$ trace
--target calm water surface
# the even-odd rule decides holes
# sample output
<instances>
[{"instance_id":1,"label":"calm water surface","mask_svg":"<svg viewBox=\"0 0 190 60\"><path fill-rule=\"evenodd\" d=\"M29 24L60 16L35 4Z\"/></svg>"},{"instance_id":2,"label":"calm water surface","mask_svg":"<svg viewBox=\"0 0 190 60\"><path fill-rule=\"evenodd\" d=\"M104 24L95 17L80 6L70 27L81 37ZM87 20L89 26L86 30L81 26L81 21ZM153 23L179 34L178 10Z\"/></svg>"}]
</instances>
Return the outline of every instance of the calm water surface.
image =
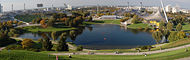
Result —
<instances>
[{"instance_id":1,"label":"calm water surface","mask_svg":"<svg viewBox=\"0 0 190 60\"><path fill-rule=\"evenodd\" d=\"M155 40L152 37L151 33L137 30L131 29L122 29L119 25L105 24L98 24L94 25L89 26L91 27L86 27L82 29L82 32L80 29L80 34L77 34L77 35L74 41L73 42L77 45L82 45L85 47L83 48L92 49L123 49L134 48L139 46L150 45L156 44ZM42 38L39 34L35 33L25 33L19 36L22 38L29 38L37 40L37 39ZM67 41L72 41L71 38L67 38ZM51 36L51 33L47 33L47 35Z\"/></svg>"}]
</instances>

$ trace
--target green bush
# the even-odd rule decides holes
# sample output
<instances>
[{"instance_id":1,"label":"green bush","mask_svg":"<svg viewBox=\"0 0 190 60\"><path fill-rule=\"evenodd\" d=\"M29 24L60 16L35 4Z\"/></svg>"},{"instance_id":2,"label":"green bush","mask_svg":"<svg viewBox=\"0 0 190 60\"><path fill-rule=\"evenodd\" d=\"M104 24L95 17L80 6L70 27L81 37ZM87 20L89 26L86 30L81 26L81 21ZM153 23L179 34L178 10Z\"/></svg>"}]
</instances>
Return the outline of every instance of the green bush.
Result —
<instances>
[{"instance_id":1,"label":"green bush","mask_svg":"<svg viewBox=\"0 0 190 60\"><path fill-rule=\"evenodd\" d=\"M11 50L23 50L22 46L20 45L10 45L8 46L4 49Z\"/></svg>"},{"instance_id":2,"label":"green bush","mask_svg":"<svg viewBox=\"0 0 190 60\"><path fill-rule=\"evenodd\" d=\"M0 47L5 46L11 44L16 43L16 40L8 38L9 39L1 39L0 37Z\"/></svg>"},{"instance_id":3,"label":"green bush","mask_svg":"<svg viewBox=\"0 0 190 60\"><path fill-rule=\"evenodd\" d=\"M144 46L138 47L142 50L145 50L150 48L154 48L150 45L146 46Z\"/></svg>"},{"instance_id":4,"label":"green bush","mask_svg":"<svg viewBox=\"0 0 190 60\"><path fill-rule=\"evenodd\" d=\"M78 51L82 51L83 50L83 46L79 45L76 50Z\"/></svg>"},{"instance_id":5,"label":"green bush","mask_svg":"<svg viewBox=\"0 0 190 60\"><path fill-rule=\"evenodd\" d=\"M39 52L40 52L40 49L37 49L31 48L29 49L28 50L28 51Z\"/></svg>"}]
</instances>

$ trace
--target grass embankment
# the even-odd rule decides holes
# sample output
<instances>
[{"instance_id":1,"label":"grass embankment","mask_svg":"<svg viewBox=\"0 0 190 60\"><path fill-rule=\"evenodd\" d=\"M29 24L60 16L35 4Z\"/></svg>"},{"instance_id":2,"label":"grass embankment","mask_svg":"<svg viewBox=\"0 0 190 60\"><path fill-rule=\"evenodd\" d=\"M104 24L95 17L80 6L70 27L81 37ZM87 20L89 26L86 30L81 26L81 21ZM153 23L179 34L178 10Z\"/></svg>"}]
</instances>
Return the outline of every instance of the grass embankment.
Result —
<instances>
[{"instance_id":1,"label":"grass embankment","mask_svg":"<svg viewBox=\"0 0 190 60\"><path fill-rule=\"evenodd\" d=\"M6 51L8 50L4 51L6 50L0 52L0 60L55 60L56 56L49 55L48 57L48 54L33 52L21 50L16 50ZM59 57L62 58L64 57Z\"/></svg>"},{"instance_id":2,"label":"grass embankment","mask_svg":"<svg viewBox=\"0 0 190 60\"><path fill-rule=\"evenodd\" d=\"M147 24L141 23L137 23L139 24L133 24L126 26L129 28L136 29L140 28L144 28L148 27L149 28L153 28Z\"/></svg>"},{"instance_id":3,"label":"grass embankment","mask_svg":"<svg viewBox=\"0 0 190 60\"><path fill-rule=\"evenodd\" d=\"M94 20L94 22L84 22L84 24L120 24L120 20Z\"/></svg>"},{"instance_id":4,"label":"grass embankment","mask_svg":"<svg viewBox=\"0 0 190 60\"><path fill-rule=\"evenodd\" d=\"M181 26L183 26L182 30L189 31L190 31L190 24L186 23L183 25Z\"/></svg>"},{"instance_id":5,"label":"grass embankment","mask_svg":"<svg viewBox=\"0 0 190 60\"><path fill-rule=\"evenodd\" d=\"M190 39L186 38L184 39L179 40L172 42L168 43L161 46L162 49L165 49L177 47L185 45L190 44ZM159 50L161 48L159 47L155 48L151 49L153 50Z\"/></svg>"},{"instance_id":6,"label":"grass embankment","mask_svg":"<svg viewBox=\"0 0 190 60\"><path fill-rule=\"evenodd\" d=\"M190 44L190 39L186 38L184 39L179 40L172 42L163 44L162 46L161 44L161 48L164 49L173 48L185 45ZM137 49L136 51L134 47L133 49L117 49L103 50L96 50L96 52L113 52L117 51L122 52L137 52ZM160 50L160 46L158 47L152 48L151 51ZM145 50L140 50L143 52L147 52L148 50L149 49ZM158 45L156 44L157 45L152 45L154 46Z\"/></svg>"},{"instance_id":7,"label":"grass embankment","mask_svg":"<svg viewBox=\"0 0 190 60\"><path fill-rule=\"evenodd\" d=\"M189 52L185 52L185 49L181 49L177 50L168 52L161 53L148 55L147 56L141 55L72 55L73 58L68 58L68 56L59 56L59 59L61 60L65 59L76 60L171 60L179 58L187 57L190 56L190 50ZM51 55L48 56L48 54L40 52L39 53L35 52L26 51L20 50L21 51L17 50L7 51L3 50L5 51L0 52L0 60L55 60L56 57Z\"/></svg>"},{"instance_id":8,"label":"grass embankment","mask_svg":"<svg viewBox=\"0 0 190 60\"><path fill-rule=\"evenodd\" d=\"M63 31L76 29L77 28L68 27L62 28L58 28L52 27L42 28L39 26L27 26L29 27L24 27L23 29L28 31L31 32L38 32L38 31L42 32L46 32L59 31Z\"/></svg>"}]
</instances>

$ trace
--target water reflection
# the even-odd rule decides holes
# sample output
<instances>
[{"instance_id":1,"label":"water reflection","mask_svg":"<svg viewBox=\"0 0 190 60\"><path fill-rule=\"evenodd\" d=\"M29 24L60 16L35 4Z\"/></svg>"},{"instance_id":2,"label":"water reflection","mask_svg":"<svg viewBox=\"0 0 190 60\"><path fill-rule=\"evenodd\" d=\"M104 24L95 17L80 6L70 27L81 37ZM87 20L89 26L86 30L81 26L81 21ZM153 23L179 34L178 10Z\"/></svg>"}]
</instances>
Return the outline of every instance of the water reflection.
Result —
<instances>
[{"instance_id":1,"label":"water reflection","mask_svg":"<svg viewBox=\"0 0 190 60\"><path fill-rule=\"evenodd\" d=\"M123 28L118 25L104 24L95 24L97 25L93 25L85 27L80 27L76 30L67 31L60 31L56 33L56 36L59 36L64 32L67 34L67 41L72 42L73 42L77 45L82 45L85 47L83 48L94 49L120 49L133 48L139 46L147 45L151 45L156 44L155 39L154 41L150 32L146 32L149 30L141 29L121 29ZM44 37L41 35L44 34L49 38L52 40L51 36L51 32L40 32L36 33L25 33L19 36L22 38L30 38L36 40L37 40ZM56 40L60 40L58 39L60 38L56 37Z\"/></svg>"}]
</instances>

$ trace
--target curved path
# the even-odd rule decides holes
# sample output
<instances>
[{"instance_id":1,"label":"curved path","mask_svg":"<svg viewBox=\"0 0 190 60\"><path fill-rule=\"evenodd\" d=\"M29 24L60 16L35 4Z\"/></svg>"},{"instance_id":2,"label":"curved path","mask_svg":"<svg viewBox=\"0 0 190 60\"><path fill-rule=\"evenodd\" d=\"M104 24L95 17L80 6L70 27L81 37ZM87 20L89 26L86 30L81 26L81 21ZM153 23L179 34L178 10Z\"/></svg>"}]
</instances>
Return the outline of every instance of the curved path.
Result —
<instances>
[{"instance_id":1,"label":"curved path","mask_svg":"<svg viewBox=\"0 0 190 60\"><path fill-rule=\"evenodd\" d=\"M190 47L190 44L189 44L187 45L186 45L178 47L172 48L161 50L151 51L147 52L143 52L137 53L139 52L135 53L122 53L118 54L112 53L95 53L92 55L138 55L151 54L160 53L165 52L172 51L184 48L189 47ZM51 53L49 54L56 55L69 55L74 53ZM78 55L90 55L87 53L75 53Z\"/></svg>"},{"instance_id":2,"label":"curved path","mask_svg":"<svg viewBox=\"0 0 190 60\"><path fill-rule=\"evenodd\" d=\"M20 25L15 27L16 28L22 27L33 26L40 26L42 24L27 24L29 25L25 24L24 25Z\"/></svg>"},{"instance_id":3,"label":"curved path","mask_svg":"<svg viewBox=\"0 0 190 60\"><path fill-rule=\"evenodd\" d=\"M0 47L0 51L1 51L6 48L4 47Z\"/></svg>"}]
</instances>

